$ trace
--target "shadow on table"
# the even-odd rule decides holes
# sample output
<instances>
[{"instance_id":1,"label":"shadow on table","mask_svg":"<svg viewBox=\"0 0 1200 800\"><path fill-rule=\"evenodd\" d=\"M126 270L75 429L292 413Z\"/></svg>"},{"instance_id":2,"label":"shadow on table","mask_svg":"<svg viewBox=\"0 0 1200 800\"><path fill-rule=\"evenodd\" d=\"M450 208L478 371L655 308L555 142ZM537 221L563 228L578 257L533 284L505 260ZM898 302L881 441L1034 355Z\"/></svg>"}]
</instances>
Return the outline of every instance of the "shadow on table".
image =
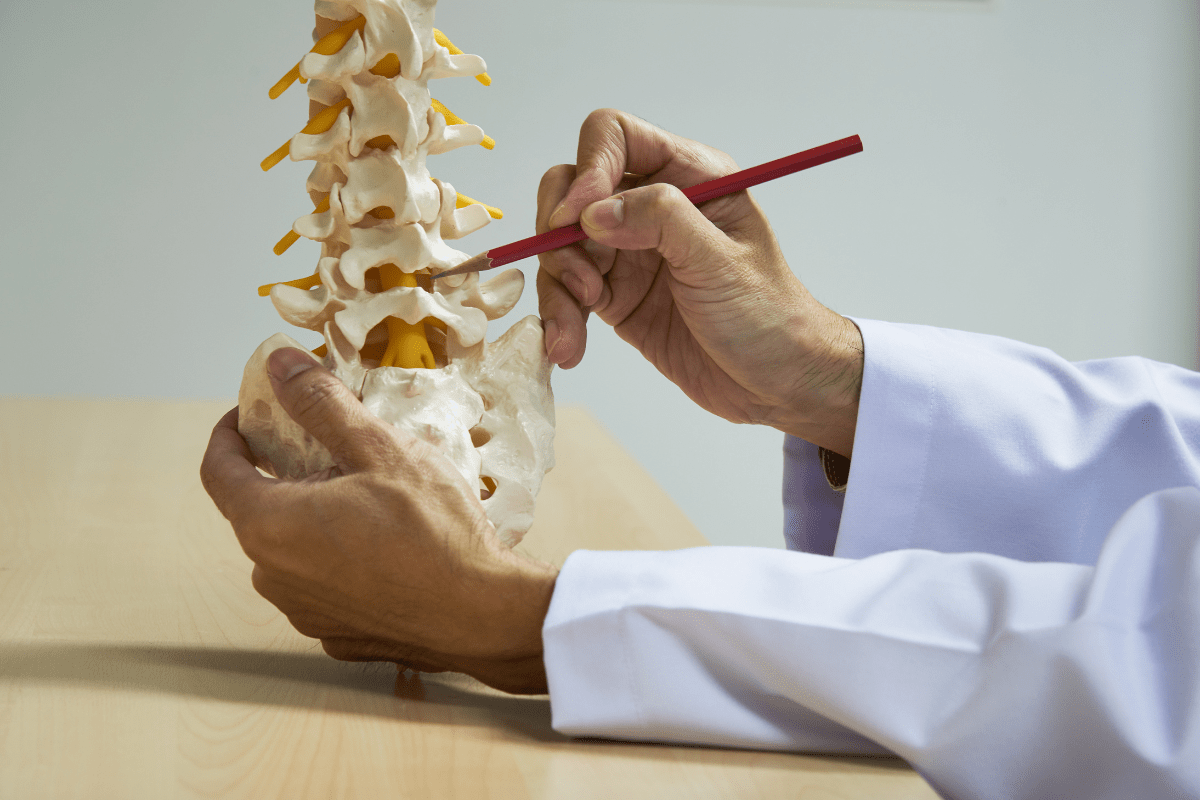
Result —
<instances>
[{"instance_id":1,"label":"shadow on table","mask_svg":"<svg viewBox=\"0 0 1200 800\"><path fill-rule=\"evenodd\" d=\"M540 741L567 741L552 730L548 697L515 697L491 690L463 675L400 673L393 664L366 664L339 662L321 653L294 653L173 645L39 642L0 643L0 682L59 684L178 695L225 702L319 710L378 716L404 721L504 728L516 735Z\"/></svg>"},{"instance_id":2,"label":"shadow on table","mask_svg":"<svg viewBox=\"0 0 1200 800\"><path fill-rule=\"evenodd\" d=\"M0 686L39 685L92 688L174 695L214 701L365 715L418 724L444 724L500 730L517 739L547 744L572 742L572 753L626 765L630 758L707 766L718 764L769 771L854 773L860 775L899 775L910 770L902 760L892 757L821 756L791 753L618 742L595 739L573 740L552 731L549 698L504 695L462 675L397 673L395 665L338 662L321 652L296 653L173 645L42 642L0 642Z\"/></svg>"},{"instance_id":3,"label":"shadow on table","mask_svg":"<svg viewBox=\"0 0 1200 800\"><path fill-rule=\"evenodd\" d=\"M667 761L709 768L720 765L755 769L763 772L776 771L790 773L832 773L882 777L915 777L912 767L900 757L893 755L847 755L834 753L826 754L788 751L760 750L675 743L635 742L587 738L573 740L574 747L581 750L587 749L589 756L600 758L610 755L621 760L640 759L651 761Z\"/></svg>"}]
</instances>

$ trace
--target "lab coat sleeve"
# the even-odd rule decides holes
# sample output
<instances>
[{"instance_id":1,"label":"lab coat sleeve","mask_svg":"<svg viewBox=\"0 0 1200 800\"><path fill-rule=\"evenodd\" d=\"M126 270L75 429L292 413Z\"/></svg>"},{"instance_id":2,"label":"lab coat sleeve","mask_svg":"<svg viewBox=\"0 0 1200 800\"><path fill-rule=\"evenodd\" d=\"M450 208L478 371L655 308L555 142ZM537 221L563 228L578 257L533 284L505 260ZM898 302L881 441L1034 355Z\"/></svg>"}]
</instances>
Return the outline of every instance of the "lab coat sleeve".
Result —
<instances>
[{"instance_id":1,"label":"lab coat sleeve","mask_svg":"<svg viewBox=\"0 0 1200 800\"><path fill-rule=\"evenodd\" d=\"M1114 526L1094 567L1061 563L1029 563L989 554L902 550L855 560L757 548L708 548L660 553L576 552L562 570L543 632L554 727L565 734L769 749L853 752L869 740L907 759L942 795L952 798L1064 798L1164 800L1200 796L1200 489L1185 487L1153 494L1136 503Z\"/></svg>"},{"instance_id":2,"label":"lab coat sleeve","mask_svg":"<svg viewBox=\"0 0 1200 800\"><path fill-rule=\"evenodd\" d=\"M866 367L849 488L844 497L829 490L812 447L789 441L785 506L789 547L810 553L714 548L676 553L576 553L564 565L543 634L555 727L570 734L814 751L865 752L880 746L906 757L949 797L1177 797L1197 794L1198 662L1200 577L1195 550L1200 522L1195 488L1200 474L1200 375L1136 358L1071 364L1040 348L977 334L855 320L864 334Z\"/></svg>"},{"instance_id":3,"label":"lab coat sleeve","mask_svg":"<svg viewBox=\"0 0 1200 800\"><path fill-rule=\"evenodd\" d=\"M1143 496L1169 487L1200 486L1200 373L1134 356L1072 363L1043 348L994 336L920 326L855 319L864 337L865 367L849 482L837 528L834 555L854 558L909 547L947 552L987 552L1024 560L1094 564L1106 536L1123 513Z\"/></svg>"}]
</instances>

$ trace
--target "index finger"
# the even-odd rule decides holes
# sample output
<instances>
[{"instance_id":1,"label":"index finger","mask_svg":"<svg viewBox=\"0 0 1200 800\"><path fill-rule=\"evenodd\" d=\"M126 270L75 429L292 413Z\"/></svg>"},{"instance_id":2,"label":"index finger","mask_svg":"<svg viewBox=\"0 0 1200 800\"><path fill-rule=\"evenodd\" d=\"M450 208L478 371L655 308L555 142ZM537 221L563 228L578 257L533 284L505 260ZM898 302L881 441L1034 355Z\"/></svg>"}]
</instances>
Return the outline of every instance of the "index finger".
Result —
<instances>
[{"instance_id":1,"label":"index finger","mask_svg":"<svg viewBox=\"0 0 1200 800\"><path fill-rule=\"evenodd\" d=\"M666 182L684 188L736 171L737 165L724 153L688 139L674 135L628 113L612 109L601 109L591 113L581 127L575 177L568 191L548 220L549 228L556 228L576 222L585 207L611 196L619 190L628 173L647 176L644 183Z\"/></svg>"},{"instance_id":2,"label":"index finger","mask_svg":"<svg viewBox=\"0 0 1200 800\"><path fill-rule=\"evenodd\" d=\"M202 484L223 516L232 523L244 510L256 507L261 503L261 493L276 482L260 474L254 464L254 458L247 444L237 430L239 407L234 407L219 420L214 428L201 464L200 473Z\"/></svg>"}]
</instances>

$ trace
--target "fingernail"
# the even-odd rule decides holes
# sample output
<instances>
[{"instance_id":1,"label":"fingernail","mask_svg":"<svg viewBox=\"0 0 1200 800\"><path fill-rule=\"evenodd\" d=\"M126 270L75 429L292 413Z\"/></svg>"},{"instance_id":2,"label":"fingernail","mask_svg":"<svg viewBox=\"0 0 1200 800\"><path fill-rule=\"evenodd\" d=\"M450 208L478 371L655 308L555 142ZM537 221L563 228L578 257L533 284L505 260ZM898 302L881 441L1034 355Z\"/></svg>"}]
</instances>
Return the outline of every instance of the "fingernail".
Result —
<instances>
[{"instance_id":1,"label":"fingernail","mask_svg":"<svg viewBox=\"0 0 1200 800\"><path fill-rule=\"evenodd\" d=\"M545 321L543 325L544 329L547 357L553 360L552 355L554 350L561 338L561 334L558 323L555 320L551 319Z\"/></svg>"},{"instance_id":2,"label":"fingernail","mask_svg":"<svg viewBox=\"0 0 1200 800\"><path fill-rule=\"evenodd\" d=\"M562 282L566 287L583 307L587 307L589 304L588 291L585 282L576 275L572 273L565 273L562 278Z\"/></svg>"},{"instance_id":3,"label":"fingernail","mask_svg":"<svg viewBox=\"0 0 1200 800\"><path fill-rule=\"evenodd\" d=\"M581 216L581 222L584 226L601 230L611 230L621 226L623 219L623 197L615 196L592 204L585 208Z\"/></svg>"},{"instance_id":4,"label":"fingernail","mask_svg":"<svg viewBox=\"0 0 1200 800\"><path fill-rule=\"evenodd\" d=\"M566 223L565 217L566 211L566 206L565 201L559 204L549 217L547 223L550 229L561 227Z\"/></svg>"},{"instance_id":5,"label":"fingernail","mask_svg":"<svg viewBox=\"0 0 1200 800\"><path fill-rule=\"evenodd\" d=\"M269 356L267 366L269 374L278 382L283 383L317 365L312 356L301 350L294 348L282 348L275 351Z\"/></svg>"}]
</instances>

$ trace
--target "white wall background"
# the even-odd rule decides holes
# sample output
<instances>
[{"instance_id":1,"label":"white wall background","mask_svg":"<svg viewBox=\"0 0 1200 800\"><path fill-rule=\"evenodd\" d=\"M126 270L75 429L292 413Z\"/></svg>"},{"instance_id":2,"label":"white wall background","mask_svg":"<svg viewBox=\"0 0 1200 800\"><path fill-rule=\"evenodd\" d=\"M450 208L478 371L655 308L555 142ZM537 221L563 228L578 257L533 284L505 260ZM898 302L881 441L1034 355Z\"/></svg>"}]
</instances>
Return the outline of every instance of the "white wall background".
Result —
<instances>
[{"instance_id":1,"label":"white wall background","mask_svg":"<svg viewBox=\"0 0 1200 800\"><path fill-rule=\"evenodd\" d=\"M477 147L436 158L433 169L465 193L505 208L507 218L460 243L470 254L531 234L537 180L554 163L573 161L577 126L591 109L612 105L727 151L744 167L857 132L864 138L866 153L757 189L794 269L821 301L844 314L986 331L1046 345L1073 359L1134 354L1196 367L1200 190L1200 10L1194 0L1009 0L685 2L529 0L442 0L437 23L465 50L483 55L496 82L488 90L471 80L443 81L434 94L500 142L491 154ZM204 3L137 0L0 0L0 274L4 301L0 332L7 347L0 394L234 398L245 359L263 338L286 327L254 287L311 273L316 246L303 242L279 259L269 249L309 203L301 188L309 167L287 162L264 176L256 164L300 127L306 110L302 91L269 102L266 91L307 49L312 17L304 0L213 0ZM699 411L596 320L582 366L554 377L559 402L586 404L651 472L714 543L779 545L779 434L726 424ZM536 313L532 261L519 314Z\"/></svg>"}]
</instances>

